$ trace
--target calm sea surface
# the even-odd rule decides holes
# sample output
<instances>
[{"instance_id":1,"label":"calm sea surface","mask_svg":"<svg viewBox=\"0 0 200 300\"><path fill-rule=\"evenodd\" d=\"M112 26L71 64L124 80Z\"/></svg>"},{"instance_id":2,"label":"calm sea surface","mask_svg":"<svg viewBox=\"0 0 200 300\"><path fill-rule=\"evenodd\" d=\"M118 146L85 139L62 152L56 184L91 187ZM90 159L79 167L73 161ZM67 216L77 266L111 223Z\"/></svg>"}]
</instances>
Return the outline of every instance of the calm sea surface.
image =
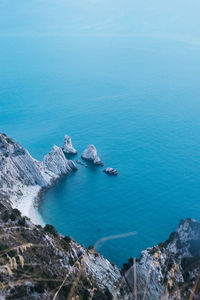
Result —
<instances>
[{"instance_id":1,"label":"calm sea surface","mask_svg":"<svg viewBox=\"0 0 200 300\"><path fill-rule=\"evenodd\" d=\"M107 241L98 245L98 249L105 257L120 265L130 257L139 256L141 250L166 239L176 227L181 218L191 217L200 220L200 55L199 47L189 44L161 39L86 37L73 38L65 37L4 36L0 40L0 129L26 147L35 158L40 159L51 150L53 144L62 145L64 134L70 135L74 146L79 151L78 158L86 146L91 143L95 145L105 166L118 168L119 177L107 177L100 167L79 167L79 171L61 180L59 184L47 192L40 204L39 210L45 222L52 224L64 235L69 235L85 246L94 245L100 238L136 231L136 235Z\"/></svg>"}]
</instances>

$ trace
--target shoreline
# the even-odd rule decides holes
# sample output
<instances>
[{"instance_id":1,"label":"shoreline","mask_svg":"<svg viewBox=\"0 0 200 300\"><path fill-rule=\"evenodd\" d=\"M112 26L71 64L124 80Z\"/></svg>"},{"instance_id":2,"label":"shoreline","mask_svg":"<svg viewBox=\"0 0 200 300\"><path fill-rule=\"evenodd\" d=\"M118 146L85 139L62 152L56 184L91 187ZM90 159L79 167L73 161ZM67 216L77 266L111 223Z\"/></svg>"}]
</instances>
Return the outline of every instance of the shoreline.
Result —
<instances>
[{"instance_id":1,"label":"shoreline","mask_svg":"<svg viewBox=\"0 0 200 300\"><path fill-rule=\"evenodd\" d=\"M38 185L34 185L36 186L29 186L25 188L24 188L22 197L17 199L17 200L12 201L12 204L13 208L17 208L21 213L23 215L29 218L35 225L39 225L44 226L45 224L36 206L37 202L37 201L40 197L41 191L42 193L42 188Z\"/></svg>"}]
</instances>

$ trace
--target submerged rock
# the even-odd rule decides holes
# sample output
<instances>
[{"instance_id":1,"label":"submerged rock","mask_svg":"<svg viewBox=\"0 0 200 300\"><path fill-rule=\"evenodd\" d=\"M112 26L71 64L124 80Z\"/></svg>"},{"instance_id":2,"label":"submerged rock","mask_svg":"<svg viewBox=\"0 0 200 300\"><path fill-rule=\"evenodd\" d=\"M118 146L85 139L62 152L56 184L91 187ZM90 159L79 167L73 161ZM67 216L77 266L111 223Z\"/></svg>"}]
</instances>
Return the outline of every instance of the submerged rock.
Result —
<instances>
[{"instance_id":1,"label":"submerged rock","mask_svg":"<svg viewBox=\"0 0 200 300\"><path fill-rule=\"evenodd\" d=\"M93 146L92 144L88 146L84 151L81 157L83 158L81 159L87 160L92 162L96 165L104 166L103 165L103 164L97 154L97 151L94 145Z\"/></svg>"},{"instance_id":2,"label":"submerged rock","mask_svg":"<svg viewBox=\"0 0 200 300\"><path fill-rule=\"evenodd\" d=\"M87 168L88 166L81 161L82 160L77 159L76 162L81 165Z\"/></svg>"},{"instance_id":3,"label":"submerged rock","mask_svg":"<svg viewBox=\"0 0 200 300\"><path fill-rule=\"evenodd\" d=\"M53 172L54 174L61 175L67 174L74 170L77 170L77 168L74 162L70 160L67 160L61 148L55 145L54 145L51 152L44 157L43 162L43 163L47 169L48 168L51 172Z\"/></svg>"},{"instance_id":4,"label":"submerged rock","mask_svg":"<svg viewBox=\"0 0 200 300\"><path fill-rule=\"evenodd\" d=\"M71 138L67 135L65 135L64 138L64 143L62 147L63 152L66 154L76 155L77 154L77 150L72 146Z\"/></svg>"},{"instance_id":5,"label":"submerged rock","mask_svg":"<svg viewBox=\"0 0 200 300\"><path fill-rule=\"evenodd\" d=\"M118 175L118 171L116 169L112 168L107 168L102 172L104 172L109 175Z\"/></svg>"}]
</instances>

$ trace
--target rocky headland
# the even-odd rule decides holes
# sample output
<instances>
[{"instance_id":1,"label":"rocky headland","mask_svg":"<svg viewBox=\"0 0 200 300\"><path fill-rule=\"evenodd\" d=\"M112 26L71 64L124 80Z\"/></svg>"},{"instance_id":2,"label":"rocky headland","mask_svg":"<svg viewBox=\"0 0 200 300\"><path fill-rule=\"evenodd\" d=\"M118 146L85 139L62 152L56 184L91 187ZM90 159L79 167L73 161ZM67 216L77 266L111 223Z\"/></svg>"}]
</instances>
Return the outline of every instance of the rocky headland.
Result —
<instances>
[{"instance_id":1,"label":"rocky headland","mask_svg":"<svg viewBox=\"0 0 200 300\"><path fill-rule=\"evenodd\" d=\"M35 160L26 149L1 132L0 137L0 299L13 300L17 299L22 300L32 299L49 300L73 300L162 300L195 300L200 299L200 224L192 219L181 221L175 232L171 234L168 240L156 246L143 251L139 259L132 258L120 269L100 255L93 247L85 248L77 243L69 237L60 235L53 226L47 224L43 227L32 222L29 217L34 221L32 214L35 210L32 204L37 194L44 188L48 188L61 177L68 174L76 169L75 164L66 158L61 148L54 146L51 152L45 156L42 162Z\"/></svg>"},{"instance_id":2,"label":"rocky headland","mask_svg":"<svg viewBox=\"0 0 200 300\"><path fill-rule=\"evenodd\" d=\"M76 166L73 161L67 160L61 148L54 145L52 151L44 157L43 161L41 162L33 158L28 151L16 142L2 133L0 133L0 196L13 205L13 207L17 208L25 215L31 218L34 223L40 223L33 207L35 199L42 189L46 189L52 186L56 180L60 177L68 174L76 169Z\"/></svg>"}]
</instances>

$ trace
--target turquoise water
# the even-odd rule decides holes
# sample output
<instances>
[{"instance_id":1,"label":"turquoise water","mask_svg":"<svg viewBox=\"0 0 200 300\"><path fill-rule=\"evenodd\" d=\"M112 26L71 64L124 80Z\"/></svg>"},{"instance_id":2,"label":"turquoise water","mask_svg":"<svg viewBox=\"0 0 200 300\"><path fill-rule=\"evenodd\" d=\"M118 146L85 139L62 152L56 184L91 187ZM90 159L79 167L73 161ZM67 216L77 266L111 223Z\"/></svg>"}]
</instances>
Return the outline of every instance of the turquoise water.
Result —
<instances>
[{"instance_id":1,"label":"turquoise water","mask_svg":"<svg viewBox=\"0 0 200 300\"><path fill-rule=\"evenodd\" d=\"M61 234L69 235L86 246L93 245L101 238L136 231L136 235L108 241L99 245L98 250L112 261L120 265L130 257L139 255L141 250L166 239L170 232L174 230L181 218L191 217L200 220L200 90L199 86L200 70L200 53L198 45L155 38L83 37L13 36L1 36L0 46L0 129L29 149L33 156L40 160L50 150L53 144L62 145L64 134L71 135L74 147L79 151L78 158L86 146L91 143L95 145L105 166L115 167L119 172L119 177L109 177L102 172L102 168L90 166L86 169L79 165L79 171L61 180L59 184L46 193L40 204L40 212L45 222L53 224Z\"/></svg>"}]
</instances>

